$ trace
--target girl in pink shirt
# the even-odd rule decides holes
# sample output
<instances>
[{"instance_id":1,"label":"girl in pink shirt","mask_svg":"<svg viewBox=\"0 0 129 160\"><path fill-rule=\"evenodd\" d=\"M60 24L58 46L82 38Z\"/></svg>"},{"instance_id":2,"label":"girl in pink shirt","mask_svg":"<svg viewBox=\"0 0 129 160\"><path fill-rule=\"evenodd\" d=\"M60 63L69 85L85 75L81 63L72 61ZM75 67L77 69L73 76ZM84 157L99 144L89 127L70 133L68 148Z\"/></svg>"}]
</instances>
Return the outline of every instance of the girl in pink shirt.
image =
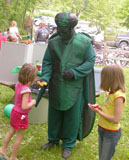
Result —
<instances>
[{"instance_id":1,"label":"girl in pink shirt","mask_svg":"<svg viewBox=\"0 0 129 160\"><path fill-rule=\"evenodd\" d=\"M0 150L0 155L7 157L7 155L6 151L10 141L14 134L16 134L16 138L14 143L13 146L12 152L10 158L7 159L10 160L18 160L16 156L21 143L24 136L24 132L28 127L28 114L31 109L36 103L35 99L32 99L31 101L31 93L30 86L34 81L36 77L37 73L37 69L34 65L25 63L27 64L25 64L23 65L19 72L18 79L18 81L15 87L15 104L11 112L10 121L10 126L11 126L9 131L6 135L4 139L2 147Z\"/></svg>"}]
</instances>

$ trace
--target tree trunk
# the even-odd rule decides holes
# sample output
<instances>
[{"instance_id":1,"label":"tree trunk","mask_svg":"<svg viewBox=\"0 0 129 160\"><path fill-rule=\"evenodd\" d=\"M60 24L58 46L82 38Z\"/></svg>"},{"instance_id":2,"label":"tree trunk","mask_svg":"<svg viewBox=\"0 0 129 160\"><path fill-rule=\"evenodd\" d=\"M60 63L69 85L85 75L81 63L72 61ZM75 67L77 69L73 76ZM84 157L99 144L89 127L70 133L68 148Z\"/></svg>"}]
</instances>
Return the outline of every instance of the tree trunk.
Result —
<instances>
[{"instance_id":1,"label":"tree trunk","mask_svg":"<svg viewBox=\"0 0 129 160\"><path fill-rule=\"evenodd\" d=\"M22 25L22 29L24 26L25 20L26 12L30 2L30 0L28 0L28 1L25 6L25 8L23 14Z\"/></svg>"},{"instance_id":2,"label":"tree trunk","mask_svg":"<svg viewBox=\"0 0 129 160\"><path fill-rule=\"evenodd\" d=\"M17 10L18 4L18 0L16 2L15 9L15 13Z\"/></svg>"},{"instance_id":3,"label":"tree trunk","mask_svg":"<svg viewBox=\"0 0 129 160\"><path fill-rule=\"evenodd\" d=\"M9 5L11 4L11 0L5 0L6 4Z\"/></svg>"}]
</instances>

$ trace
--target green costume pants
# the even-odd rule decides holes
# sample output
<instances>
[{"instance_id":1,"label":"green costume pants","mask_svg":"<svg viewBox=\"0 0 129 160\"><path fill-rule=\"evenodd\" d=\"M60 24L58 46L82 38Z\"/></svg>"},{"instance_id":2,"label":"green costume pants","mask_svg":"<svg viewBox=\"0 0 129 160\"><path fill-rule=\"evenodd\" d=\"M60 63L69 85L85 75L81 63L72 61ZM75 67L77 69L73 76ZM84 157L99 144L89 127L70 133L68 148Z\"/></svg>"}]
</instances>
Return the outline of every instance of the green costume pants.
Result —
<instances>
[{"instance_id":1,"label":"green costume pants","mask_svg":"<svg viewBox=\"0 0 129 160\"><path fill-rule=\"evenodd\" d=\"M64 149L68 149L71 150L74 146L76 142L77 136L81 126L81 119L82 107L84 103L82 91L81 91L75 104L69 110L63 111L58 110L51 106L49 106L48 117L48 140L53 143L58 144L60 139L62 139L63 144L62 144Z\"/></svg>"}]
</instances>

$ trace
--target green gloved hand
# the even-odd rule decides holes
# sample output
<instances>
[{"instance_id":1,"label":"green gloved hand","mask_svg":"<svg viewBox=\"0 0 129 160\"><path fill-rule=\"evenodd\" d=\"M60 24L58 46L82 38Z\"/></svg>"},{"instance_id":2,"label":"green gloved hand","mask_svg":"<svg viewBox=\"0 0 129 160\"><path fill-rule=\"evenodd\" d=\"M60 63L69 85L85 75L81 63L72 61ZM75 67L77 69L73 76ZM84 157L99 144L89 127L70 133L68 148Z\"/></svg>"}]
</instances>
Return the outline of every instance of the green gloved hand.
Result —
<instances>
[{"instance_id":1,"label":"green gloved hand","mask_svg":"<svg viewBox=\"0 0 129 160\"><path fill-rule=\"evenodd\" d=\"M66 80L72 80L74 77L74 75L72 71L70 70L66 70L63 75L63 79Z\"/></svg>"}]
</instances>

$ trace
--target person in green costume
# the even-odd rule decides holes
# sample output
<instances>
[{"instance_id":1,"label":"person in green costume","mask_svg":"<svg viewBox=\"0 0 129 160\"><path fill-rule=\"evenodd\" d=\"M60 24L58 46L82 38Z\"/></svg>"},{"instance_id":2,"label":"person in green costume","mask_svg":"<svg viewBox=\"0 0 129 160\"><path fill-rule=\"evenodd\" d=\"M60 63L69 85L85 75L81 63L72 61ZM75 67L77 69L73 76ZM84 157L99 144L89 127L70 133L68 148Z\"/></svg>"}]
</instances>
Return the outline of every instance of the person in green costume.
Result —
<instances>
[{"instance_id":1,"label":"person in green costume","mask_svg":"<svg viewBox=\"0 0 129 160\"><path fill-rule=\"evenodd\" d=\"M47 82L49 86L49 99L48 122L48 143L42 145L41 150L49 149L55 145L58 145L60 140L62 140L62 145L63 149L62 158L69 158L71 154L72 150L75 145L77 139L81 140L89 134L93 125L95 116L93 112L88 108L88 103L95 103L95 97L94 76L93 67L94 69L95 54L93 48L91 39L86 35L82 33L76 33L74 29L78 22L77 16L71 13L62 12L57 14L55 18L55 21L57 25L57 32L49 39L48 46L45 53L42 64L42 76L41 80ZM42 94L39 93L38 98L41 98Z\"/></svg>"}]
</instances>

